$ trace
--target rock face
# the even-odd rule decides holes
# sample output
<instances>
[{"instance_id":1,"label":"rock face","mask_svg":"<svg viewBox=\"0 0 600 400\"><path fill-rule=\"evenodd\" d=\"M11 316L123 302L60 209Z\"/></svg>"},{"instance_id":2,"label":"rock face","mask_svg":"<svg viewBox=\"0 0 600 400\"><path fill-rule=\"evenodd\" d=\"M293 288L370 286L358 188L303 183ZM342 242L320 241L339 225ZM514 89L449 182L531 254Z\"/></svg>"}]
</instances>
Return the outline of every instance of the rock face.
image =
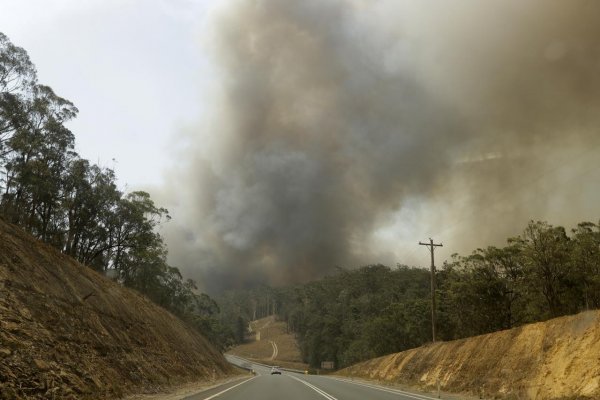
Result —
<instances>
[{"instance_id":1,"label":"rock face","mask_svg":"<svg viewBox=\"0 0 600 400\"><path fill-rule=\"evenodd\" d=\"M600 311L589 311L572 316L563 317L508 330L450 342L441 342L360 363L339 372L343 375L352 376L418 386L435 390L438 382L443 390L482 395L486 398L492 397L530 399L600 399Z\"/></svg>"},{"instance_id":2,"label":"rock face","mask_svg":"<svg viewBox=\"0 0 600 400\"><path fill-rule=\"evenodd\" d=\"M114 399L133 392L154 391L161 387L197 380L216 379L232 373L231 368L220 353L210 345L204 337L189 328L180 320L134 291L124 288L31 237L18 228L0 220L0 399Z\"/></svg>"}]
</instances>

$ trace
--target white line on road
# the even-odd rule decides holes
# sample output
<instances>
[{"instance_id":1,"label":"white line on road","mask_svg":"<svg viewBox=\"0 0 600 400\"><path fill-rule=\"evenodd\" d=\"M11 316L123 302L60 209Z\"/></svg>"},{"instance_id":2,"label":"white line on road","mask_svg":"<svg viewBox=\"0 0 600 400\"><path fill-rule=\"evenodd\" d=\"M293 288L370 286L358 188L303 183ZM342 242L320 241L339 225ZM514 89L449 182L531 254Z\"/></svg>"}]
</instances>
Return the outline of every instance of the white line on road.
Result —
<instances>
[{"instance_id":1,"label":"white line on road","mask_svg":"<svg viewBox=\"0 0 600 400\"><path fill-rule=\"evenodd\" d=\"M270 358L271 360L275 360L278 354L278 349L277 344L273 341L269 340L270 344L271 343L273 350L272 354Z\"/></svg>"},{"instance_id":2,"label":"white line on road","mask_svg":"<svg viewBox=\"0 0 600 400\"><path fill-rule=\"evenodd\" d=\"M226 389L222 391L204 399L202 400L210 400L232 389L237 387L254 379L258 377L256 376L253 377L242 382Z\"/></svg>"},{"instance_id":3,"label":"white line on road","mask_svg":"<svg viewBox=\"0 0 600 400\"><path fill-rule=\"evenodd\" d=\"M296 380L304 384L315 391L320 394L324 397L329 400L336 400L338 399L334 397L324 391L313 385L303 380L298 378L291 375L287 375L287 376Z\"/></svg>"},{"instance_id":4,"label":"white line on road","mask_svg":"<svg viewBox=\"0 0 600 400\"><path fill-rule=\"evenodd\" d=\"M354 381L352 380L332 377L328 377L331 379L366 387L394 394L396 394L420 400L439 400L436 398L427 396L395 389L382 387L377 385L359 382Z\"/></svg>"}]
</instances>

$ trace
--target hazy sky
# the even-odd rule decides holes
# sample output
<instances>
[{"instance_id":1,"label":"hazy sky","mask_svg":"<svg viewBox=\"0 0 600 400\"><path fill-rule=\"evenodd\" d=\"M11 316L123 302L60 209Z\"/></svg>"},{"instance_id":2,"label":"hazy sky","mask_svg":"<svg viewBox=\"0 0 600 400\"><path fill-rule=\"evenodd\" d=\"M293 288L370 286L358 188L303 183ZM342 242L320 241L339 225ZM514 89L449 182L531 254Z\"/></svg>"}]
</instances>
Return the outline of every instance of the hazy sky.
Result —
<instances>
[{"instance_id":1,"label":"hazy sky","mask_svg":"<svg viewBox=\"0 0 600 400\"><path fill-rule=\"evenodd\" d=\"M85 158L116 170L120 185L131 189L161 184L176 133L200 118L206 102L203 87L211 79L208 62L202 51L201 44L208 11L216 1L206 0L0 0L0 29L14 43L27 51L37 68L40 82L50 86L61 96L71 100L79 109L79 116L68 125L76 135L77 151Z\"/></svg>"},{"instance_id":2,"label":"hazy sky","mask_svg":"<svg viewBox=\"0 0 600 400\"><path fill-rule=\"evenodd\" d=\"M76 105L81 113L71 124L81 156L115 169L122 189L148 189L159 204L170 209L174 219L162 229L170 250L170 261L206 288L241 286L259 282L279 284L314 278L337 266L350 267L372 263L429 265L428 251L417 243L430 237L445 244L437 253L439 265L454 252L463 254L521 233L530 218L569 228L584 220L598 221L600 166L600 3L586 0L458 0L442 4L429 0L0 0L0 30L29 53L39 72L39 80Z\"/></svg>"}]
</instances>

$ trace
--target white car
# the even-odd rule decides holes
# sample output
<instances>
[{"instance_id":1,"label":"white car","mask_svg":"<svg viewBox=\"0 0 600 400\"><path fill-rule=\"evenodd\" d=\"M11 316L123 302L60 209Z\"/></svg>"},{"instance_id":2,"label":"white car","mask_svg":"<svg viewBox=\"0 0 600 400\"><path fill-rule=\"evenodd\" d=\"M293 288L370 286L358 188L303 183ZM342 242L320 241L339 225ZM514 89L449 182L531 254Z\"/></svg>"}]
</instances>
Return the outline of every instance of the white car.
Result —
<instances>
[{"instance_id":1,"label":"white car","mask_svg":"<svg viewBox=\"0 0 600 400\"><path fill-rule=\"evenodd\" d=\"M281 369L280 371L279 367L275 366L273 367L272 367L271 371L271 375L276 374L282 375L281 374Z\"/></svg>"}]
</instances>

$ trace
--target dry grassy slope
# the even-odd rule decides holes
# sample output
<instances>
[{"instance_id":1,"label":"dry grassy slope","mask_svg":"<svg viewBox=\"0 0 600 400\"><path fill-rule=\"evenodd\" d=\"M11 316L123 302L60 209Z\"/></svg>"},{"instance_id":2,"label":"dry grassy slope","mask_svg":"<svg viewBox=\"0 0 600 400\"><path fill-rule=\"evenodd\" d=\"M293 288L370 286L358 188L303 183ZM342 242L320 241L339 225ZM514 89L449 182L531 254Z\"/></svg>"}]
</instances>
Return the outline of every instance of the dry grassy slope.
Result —
<instances>
[{"instance_id":1,"label":"dry grassy slope","mask_svg":"<svg viewBox=\"0 0 600 400\"><path fill-rule=\"evenodd\" d=\"M0 399L38 398L85 399L115 398L128 393L152 390L158 387L190 381L222 377L232 372L225 360L203 337L185 326L181 321L136 292L126 289L30 237L21 230L0 220Z\"/></svg>"},{"instance_id":2,"label":"dry grassy slope","mask_svg":"<svg viewBox=\"0 0 600 400\"><path fill-rule=\"evenodd\" d=\"M343 375L353 376L419 386L433 389L439 379L443 390L476 394L494 395L503 398L536 399L600 399L600 311L588 311L580 314L528 325L513 329L456 341L438 343L360 363L339 372Z\"/></svg>"},{"instance_id":3,"label":"dry grassy slope","mask_svg":"<svg viewBox=\"0 0 600 400\"><path fill-rule=\"evenodd\" d=\"M286 332L286 322L276 321L274 315L251 322L250 326L252 330L251 334L246 343L231 349L228 353L242 357L260 361L264 363L299 369L307 369L307 364L303 363L298 345L293 335ZM271 341L276 343L278 351L277 356L272 360L273 348ZM260 340L256 340L258 331L260 334Z\"/></svg>"}]
</instances>

